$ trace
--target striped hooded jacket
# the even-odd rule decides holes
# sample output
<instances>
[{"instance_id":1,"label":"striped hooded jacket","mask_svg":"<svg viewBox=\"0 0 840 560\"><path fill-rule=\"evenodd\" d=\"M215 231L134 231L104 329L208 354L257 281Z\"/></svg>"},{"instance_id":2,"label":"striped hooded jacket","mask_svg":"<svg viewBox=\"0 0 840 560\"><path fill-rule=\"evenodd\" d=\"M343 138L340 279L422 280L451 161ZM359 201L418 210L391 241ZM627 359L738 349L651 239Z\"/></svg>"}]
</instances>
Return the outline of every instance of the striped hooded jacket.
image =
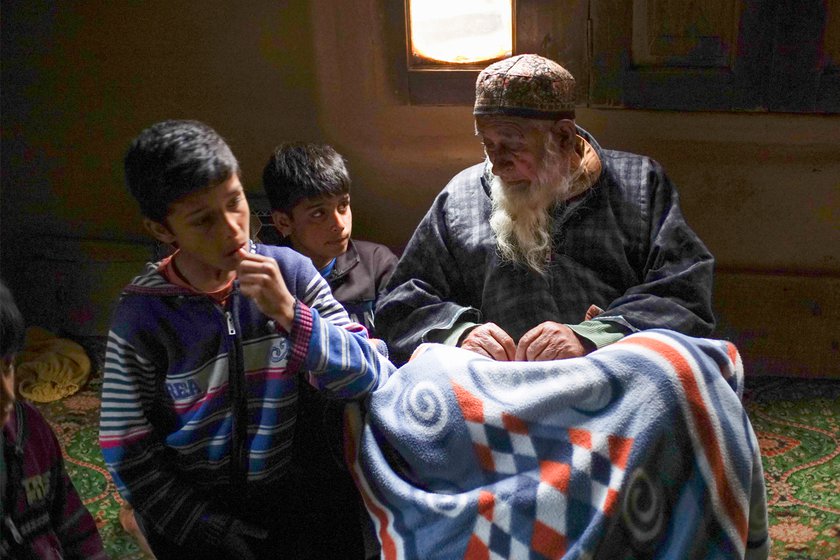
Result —
<instances>
[{"instance_id":1,"label":"striped hooded jacket","mask_svg":"<svg viewBox=\"0 0 840 560\"><path fill-rule=\"evenodd\" d=\"M237 281L224 308L208 297L185 290L166 281L153 264L122 291L107 342L100 425L100 442L105 460L119 490L155 533L165 534L179 545L195 542L213 543L221 539L231 519L223 503L229 499L256 500L278 499L271 494L272 483L281 479L289 467L301 379L340 399L362 399L385 381L394 366L373 348L361 326L350 321L309 259L287 248L252 244L252 251L277 259L287 287L296 299L294 323L289 334L260 312L254 303L240 293Z\"/></svg>"}]
</instances>

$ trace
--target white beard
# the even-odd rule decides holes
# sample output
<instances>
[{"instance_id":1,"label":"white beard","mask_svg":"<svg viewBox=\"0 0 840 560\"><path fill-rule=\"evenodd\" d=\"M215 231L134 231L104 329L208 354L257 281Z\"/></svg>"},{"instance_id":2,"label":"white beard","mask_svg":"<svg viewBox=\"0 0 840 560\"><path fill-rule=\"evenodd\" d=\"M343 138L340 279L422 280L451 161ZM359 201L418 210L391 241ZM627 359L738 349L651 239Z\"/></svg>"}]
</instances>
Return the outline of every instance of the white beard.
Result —
<instances>
[{"instance_id":1,"label":"white beard","mask_svg":"<svg viewBox=\"0 0 840 560\"><path fill-rule=\"evenodd\" d=\"M546 140L544 157L535 181L526 187L510 186L497 176L492 176L491 187L492 205L490 225L497 237L497 248L503 261L524 264L540 274L544 273L552 246L552 231L553 221L550 211L557 202L566 199L572 188L573 178L569 172L569 160L561 156L553 138L549 134Z\"/></svg>"}]
</instances>

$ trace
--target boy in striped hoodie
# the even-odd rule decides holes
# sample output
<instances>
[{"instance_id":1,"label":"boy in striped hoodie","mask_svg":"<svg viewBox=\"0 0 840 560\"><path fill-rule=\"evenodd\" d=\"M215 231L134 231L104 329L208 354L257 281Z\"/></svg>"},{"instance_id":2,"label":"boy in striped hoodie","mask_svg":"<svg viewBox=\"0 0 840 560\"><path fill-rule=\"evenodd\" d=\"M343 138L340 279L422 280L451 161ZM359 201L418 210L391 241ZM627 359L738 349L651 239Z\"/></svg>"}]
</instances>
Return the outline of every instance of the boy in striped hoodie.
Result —
<instances>
[{"instance_id":1,"label":"boy in striped hoodie","mask_svg":"<svg viewBox=\"0 0 840 560\"><path fill-rule=\"evenodd\" d=\"M370 344L361 326L351 322L310 260L288 248L259 245L249 239L249 211L237 161L225 141L210 127L195 121L163 121L143 131L130 145L124 161L127 186L140 207L145 227L157 240L176 247L174 254L150 266L123 290L108 334L99 438L104 458L122 495L135 509L137 520L153 552L160 558L344 558L343 544L330 536L335 533L325 507L311 507L313 502L329 494L312 483L299 436L313 426L298 426L300 402L311 386L334 398L361 400L384 383L394 366Z\"/></svg>"}]
</instances>

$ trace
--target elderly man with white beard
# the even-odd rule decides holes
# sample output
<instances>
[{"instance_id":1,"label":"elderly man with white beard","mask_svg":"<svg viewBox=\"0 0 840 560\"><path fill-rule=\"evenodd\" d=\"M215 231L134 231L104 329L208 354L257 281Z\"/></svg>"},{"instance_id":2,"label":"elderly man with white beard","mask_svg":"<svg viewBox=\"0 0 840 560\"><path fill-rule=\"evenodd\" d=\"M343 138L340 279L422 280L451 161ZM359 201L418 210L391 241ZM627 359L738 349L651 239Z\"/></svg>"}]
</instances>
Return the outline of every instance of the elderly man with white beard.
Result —
<instances>
[{"instance_id":1,"label":"elderly man with white beard","mask_svg":"<svg viewBox=\"0 0 840 560\"><path fill-rule=\"evenodd\" d=\"M660 165L648 157L603 149L590 134L575 124L574 78L557 63L536 55L518 55L489 65L477 78L474 112L476 134L486 150L486 161L460 172L439 194L411 238L376 310L377 327L399 364L423 341L457 345L497 360L550 360L582 356L642 329L665 328L696 336L709 336L715 325L711 306L714 258L681 216L676 189Z\"/></svg>"}]
</instances>

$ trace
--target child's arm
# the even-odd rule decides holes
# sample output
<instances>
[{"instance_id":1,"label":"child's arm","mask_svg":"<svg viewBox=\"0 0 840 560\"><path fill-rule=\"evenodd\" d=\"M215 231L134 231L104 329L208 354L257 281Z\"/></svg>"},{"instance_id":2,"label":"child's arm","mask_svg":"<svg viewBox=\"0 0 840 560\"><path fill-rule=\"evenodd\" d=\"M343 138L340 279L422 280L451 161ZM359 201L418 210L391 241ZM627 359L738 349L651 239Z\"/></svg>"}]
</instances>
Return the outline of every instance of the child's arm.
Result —
<instances>
[{"instance_id":1,"label":"child's arm","mask_svg":"<svg viewBox=\"0 0 840 560\"><path fill-rule=\"evenodd\" d=\"M309 382L317 388L344 399L354 399L363 398L385 383L388 376L396 369L386 357L380 353L367 337L363 326L348 322L344 328L322 318L316 307L310 307L298 300L294 324L290 336L292 343L289 371L300 369L309 372Z\"/></svg>"},{"instance_id":2,"label":"child's arm","mask_svg":"<svg viewBox=\"0 0 840 560\"><path fill-rule=\"evenodd\" d=\"M328 285L308 259L302 259L295 269L294 285L299 287L294 295L288 289L276 260L268 256L242 251L243 260L238 270L241 292L251 298L263 313L271 317L288 332L292 343L291 356L287 369L294 371L301 367L310 373L310 382L316 387L345 399L362 398L381 385L395 368L368 340L363 326L351 322L342 307L333 297ZM288 326L283 322L289 319ZM292 307L289 313L289 301Z\"/></svg>"},{"instance_id":3,"label":"child's arm","mask_svg":"<svg viewBox=\"0 0 840 560\"><path fill-rule=\"evenodd\" d=\"M300 360L300 367L309 373L309 380L312 385L341 398L362 398L384 384L395 368L387 358L387 349L379 350L385 343L368 339L366 330L362 325L350 321L341 305L334 298L328 284L314 269L306 289L298 298L298 311L291 334L292 352L291 367Z\"/></svg>"},{"instance_id":4,"label":"child's arm","mask_svg":"<svg viewBox=\"0 0 840 560\"><path fill-rule=\"evenodd\" d=\"M59 488L57 490L57 497L60 513L54 522L61 542L66 559L83 559L87 560L100 559L106 559L102 541L94 520L90 513L83 504L62 463Z\"/></svg>"},{"instance_id":5,"label":"child's arm","mask_svg":"<svg viewBox=\"0 0 840 560\"><path fill-rule=\"evenodd\" d=\"M34 407L26 407L25 416L30 440L41 448L45 460L51 463L51 483L55 486L49 490L52 500L50 511L51 524L61 544L65 559L86 559L103 560L107 558L100 535L93 518L82 502L66 470L58 440L47 423Z\"/></svg>"}]
</instances>

